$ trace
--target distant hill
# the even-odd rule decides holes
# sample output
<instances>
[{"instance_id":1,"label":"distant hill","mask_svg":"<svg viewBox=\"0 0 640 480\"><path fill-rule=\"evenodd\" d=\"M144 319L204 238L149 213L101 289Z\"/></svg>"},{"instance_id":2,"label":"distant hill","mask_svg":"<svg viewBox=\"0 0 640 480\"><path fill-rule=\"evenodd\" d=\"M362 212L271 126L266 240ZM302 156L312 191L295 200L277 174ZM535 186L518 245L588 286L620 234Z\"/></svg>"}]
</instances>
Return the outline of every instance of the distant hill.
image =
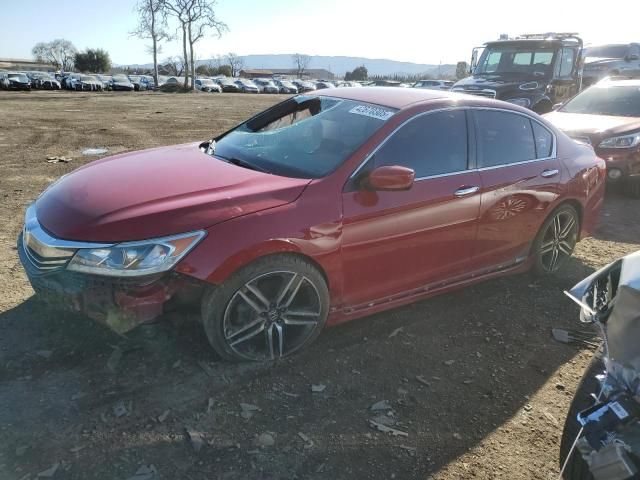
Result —
<instances>
[{"instance_id":1,"label":"distant hill","mask_svg":"<svg viewBox=\"0 0 640 480\"><path fill-rule=\"evenodd\" d=\"M418 75L423 74L436 77L441 76L455 76L456 65L450 64L437 65L429 64L421 64L384 59L372 59L361 57L331 56L311 56L310 68L321 68L326 69L339 76L344 76L345 73L363 65L367 68L369 75L382 75L386 76L399 75ZM290 68L294 67L291 54L267 54L263 55L250 55L242 56L246 68L263 69ZM118 65L123 67L138 68L151 68L152 64L132 64L128 65ZM212 60L199 60L196 65L207 64Z\"/></svg>"}]
</instances>

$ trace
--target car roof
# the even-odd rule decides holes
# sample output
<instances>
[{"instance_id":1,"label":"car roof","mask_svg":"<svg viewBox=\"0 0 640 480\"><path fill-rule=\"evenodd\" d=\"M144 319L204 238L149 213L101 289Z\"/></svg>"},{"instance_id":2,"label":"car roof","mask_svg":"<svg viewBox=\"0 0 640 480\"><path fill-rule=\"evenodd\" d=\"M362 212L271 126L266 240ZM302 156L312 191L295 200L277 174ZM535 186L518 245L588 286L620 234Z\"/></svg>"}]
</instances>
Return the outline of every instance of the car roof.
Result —
<instances>
[{"instance_id":1,"label":"car roof","mask_svg":"<svg viewBox=\"0 0 640 480\"><path fill-rule=\"evenodd\" d=\"M339 98L358 101L380 105L396 109L401 109L411 104L442 98L461 98L460 94L451 93L446 91L413 89L398 87L369 87L357 89L346 87L342 88L338 87L333 89L326 93L316 93L319 95L326 95Z\"/></svg>"}]
</instances>

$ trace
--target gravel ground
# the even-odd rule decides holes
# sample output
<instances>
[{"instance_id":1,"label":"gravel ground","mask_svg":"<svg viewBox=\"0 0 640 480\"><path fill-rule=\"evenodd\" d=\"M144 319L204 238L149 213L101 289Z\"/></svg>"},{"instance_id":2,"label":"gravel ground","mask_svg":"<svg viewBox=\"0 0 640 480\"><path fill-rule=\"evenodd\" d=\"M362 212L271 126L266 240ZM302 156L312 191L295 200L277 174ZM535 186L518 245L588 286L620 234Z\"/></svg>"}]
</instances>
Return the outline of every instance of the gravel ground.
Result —
<instances>
[{"instance_id":1,"label":"gravel ground","mask_svg":"<svg viewBox=\"0 0 640 480\"><path fill-rule=\"evenodd\" d=\"M15 247L25 207L53 180L96 157L82 157L84 147L107 147L110 153L206 139L284 97L267 95L37 92L26 93L0 92L0 337L0 478L10 480L43 478L72 479L128 479L143 467L136 479L229 479L555 479L558 474L558 447L563 421L575 387L593 352L552 341L551 327L577 328L577 309L561 292L595 269L640 247L639 202L609 192L597 235L580 243L569 268L553 279L541 282L527 275L498 279L326 330L316 343L298 355L269 366L224 364L215 358L198 323L176 314L154 327L139 329L122 338L84 317L49 310L37 302L19 264ZM372 428L371 419L403 433L395 436ZM47 163L48 156L70 157L70 163ZM144 474L144 465L158 474Z\"/></svg>"}]
</instances>

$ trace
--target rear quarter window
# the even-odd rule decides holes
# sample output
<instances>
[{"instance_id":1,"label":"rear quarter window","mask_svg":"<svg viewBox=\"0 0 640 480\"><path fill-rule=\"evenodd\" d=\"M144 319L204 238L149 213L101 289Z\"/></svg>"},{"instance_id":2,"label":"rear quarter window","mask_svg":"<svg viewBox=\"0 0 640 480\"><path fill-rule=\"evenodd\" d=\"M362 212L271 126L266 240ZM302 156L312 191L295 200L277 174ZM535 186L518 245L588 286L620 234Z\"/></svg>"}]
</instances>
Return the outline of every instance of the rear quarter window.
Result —
<instances>
[{"instance_id":1,"label":"rear quarter window","mask_svg":"<svg viewBox=\"0 0 640 480\"><path fill-rule=\"evenodd\" d=\"M480 110L474 112L476 127L479 158L479 166L483 168L501 166L536 159L536 147L531 122L527 116L502 111Z\"/></svg>"}]
</instances>

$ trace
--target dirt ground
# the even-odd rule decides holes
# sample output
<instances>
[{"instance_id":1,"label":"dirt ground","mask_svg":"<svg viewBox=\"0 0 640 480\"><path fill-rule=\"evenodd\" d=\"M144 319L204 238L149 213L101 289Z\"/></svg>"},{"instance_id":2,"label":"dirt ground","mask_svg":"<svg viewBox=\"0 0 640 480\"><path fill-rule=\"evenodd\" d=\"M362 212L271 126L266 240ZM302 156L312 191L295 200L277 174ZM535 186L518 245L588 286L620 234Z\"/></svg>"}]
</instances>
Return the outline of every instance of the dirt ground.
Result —
<instances>
[{"instance_id":1,"label":"dirt ground","mask_svg":"<svg viewBox=\"0 0 640 480\"><path fill-rule=\"evenodd\" d=\"M640 247L640 203L610 192L596 236L580 243L569 269L543 284L528 275L499 279L330 329L303 353L269 366L224 364L215 358L199 325L175 315L158 326L139 329L123 339L84 317L52 311L37 303L19 263L15 246L26 206L53 180L96 157L81 156L86 147L109 147L110 153L208 138L282 97L265 95L163 94L88 94L69 92L0 92L0 480L47 478L70 479L129 479L144 465L152 465L159 474L137 475L136 479L449 479L557 479L559 437L569 401L592 352L553 341L551 327L577 328L577 309L561 292L598 267ZM368 420L377 418L408 435L394 436L373 430ZM386 399L391 410L371 411L372 404ZM71 163L47 163L47 156L71 157ZM313 393L311 385L325 385L323 392Z\"/></svg>"}]
</instances>

